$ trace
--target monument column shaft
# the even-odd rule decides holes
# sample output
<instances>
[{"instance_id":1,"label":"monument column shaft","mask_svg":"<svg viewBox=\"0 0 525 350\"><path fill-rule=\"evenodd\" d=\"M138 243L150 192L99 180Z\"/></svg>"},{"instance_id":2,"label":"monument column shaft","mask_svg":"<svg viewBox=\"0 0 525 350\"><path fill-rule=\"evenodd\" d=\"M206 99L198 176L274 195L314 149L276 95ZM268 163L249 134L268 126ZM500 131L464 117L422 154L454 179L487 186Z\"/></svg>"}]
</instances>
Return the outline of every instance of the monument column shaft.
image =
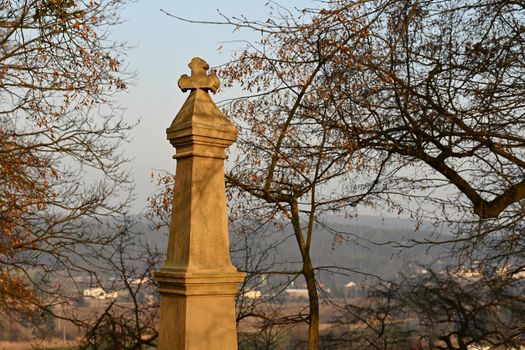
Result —
<instances>
[{"instance_id":1,"label":"monument column shaft","mask_svg":"<svg viewBox=\"0 0 525 350\"><path fill-rule=\"evenodd\" d=\"M219 83L214 74L206 75L207 65L202 59L194 58L190 64L193 75L180 77L179 86L184 90L192 90L189 96L167 131L168 138L176 150L177 163L172 216L165 264L155 275L161 296L158 350L236 350L237 345L235 297L244 276L232 264L230 258L224 172L225 149L236 139L237 130L212 101L206 90L216 91Z\"/></svg>"},{"instance_id":2,"label":"monument column shaft","mask_svg":"<svg viewBox=\"0 0 525 350\"><path fill-rule=\"evenodd\" d=\"M182 158L177 158L177 175L175 183L173 209L167 258L165 267L169 267L191 271L197 269L215 269L219 268L232 269L229 250L228 226L226 210L226 203L223 158L213 158L209 156L187 156Z\"/></svg>"}]
</instances>

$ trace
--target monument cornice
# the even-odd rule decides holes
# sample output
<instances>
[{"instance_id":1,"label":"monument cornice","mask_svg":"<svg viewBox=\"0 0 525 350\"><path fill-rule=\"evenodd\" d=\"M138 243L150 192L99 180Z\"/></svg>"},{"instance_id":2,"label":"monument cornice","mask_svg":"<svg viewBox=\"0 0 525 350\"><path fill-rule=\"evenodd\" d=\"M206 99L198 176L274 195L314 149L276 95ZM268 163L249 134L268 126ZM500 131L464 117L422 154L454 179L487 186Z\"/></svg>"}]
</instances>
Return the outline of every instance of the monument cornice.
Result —
<instances>
[{"instance_id":1,"label":"monument cornice","mask_svg":"<svg viewBox=\"0 0 525 350\"><path fill-rule=\"evenodd\" d=\"M238 286L243 281L245 274L237 272L235 269L227 271L223 269L219 270L210 270L206 271L202 270L193 272L174 270L164 268L160 271L155 273L155 279L159 284L161 293L181 295L219 296L236 296L238 293Z\"/></svg>"}]
</instances>

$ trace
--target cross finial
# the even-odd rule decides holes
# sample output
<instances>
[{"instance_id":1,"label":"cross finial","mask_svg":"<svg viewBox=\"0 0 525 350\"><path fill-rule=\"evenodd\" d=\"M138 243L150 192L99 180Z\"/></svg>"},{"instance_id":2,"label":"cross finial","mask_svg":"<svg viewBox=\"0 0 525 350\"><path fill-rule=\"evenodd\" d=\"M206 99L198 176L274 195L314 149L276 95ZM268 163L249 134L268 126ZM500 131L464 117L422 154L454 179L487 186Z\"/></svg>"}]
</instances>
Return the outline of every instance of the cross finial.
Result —
<instances>
[{"instance_id":1,"label":"cross finial","mask_svg":"<svg viewBox=\"0 0 525 350\"><path fill-rule=\"evenodd\" d=\"M208 63L201 58L195 56L188 65L191 71L191 76L184 74L181 76L178 82L179 87L184 93L188 90L193 90L197 89L210 90L215 93L218 89L220 85L220 83L215 73L206 74L209 67Z\"/></svg>"}]
</instances>

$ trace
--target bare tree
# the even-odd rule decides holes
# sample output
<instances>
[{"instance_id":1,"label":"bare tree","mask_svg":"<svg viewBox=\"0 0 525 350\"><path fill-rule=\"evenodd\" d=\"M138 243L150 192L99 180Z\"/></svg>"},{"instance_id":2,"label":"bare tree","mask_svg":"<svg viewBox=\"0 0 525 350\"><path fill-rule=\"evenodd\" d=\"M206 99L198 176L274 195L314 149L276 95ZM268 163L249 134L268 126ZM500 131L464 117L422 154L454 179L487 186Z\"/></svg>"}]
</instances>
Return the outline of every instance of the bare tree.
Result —
<instances>
[{"instance_id":1,"label":"bare tree","mask_svg":"<svg viewBox=\"0 0 525 350\"><path fill-rule=\"evenodd\" d=\"M425 186L437 186L435 182L450 183L463 195L457 198L482 219L496 218L506 210L513 210L525 196L523 176L523 126L522 75L523 71L522 50L524 44L522 29L525 19L523 6L514 2L502 1L459 1L396 1L383 4L381 16L375 16L371 29L374 35L365 51L366 56L355 65L334 67L330 74L339 82L333 91L347 101L344 123L349 132L349 137L364 145L386 152L392 152L416 164L423 164L442 178L431 178L433 184L417 176L409 179L423 181ZM335 16L339 11L352 11L351 2L341 6L336 5L328 12L328 16ZM345 59L356 59L351 52Z\"/></svg>"},{"instance_id":2,"label":"bare tree","mask_svg":"<svg viewBox=\"0 0 525 350\"><path fill-rule=\"evenodd\" d=\"M111 277L111 281L101 281L100 286L107 290L118 293L117 299L112 302L94 319L90 318L83 320L86 331L81 344L82 349L146 349L155 345L158 334L157 328L159 305L158 287L154 281L152 273L159 268L164 257L159 248L148 242L148 238L140 228L140 222L131 219L122 227L119 237L108 246L98 253L97 259L102 267L100 272Z\"/></svg>"},{"instance_id":3,"label":"bare tree","mask_svg":"<svg viewBox=\"0 0 525 350\"><path fill-rule=\"evenodd\" d=\"M111 96L117 91L125 88L128 75L121 71L121 56L124 46L110 40L108 29L118 22L118 12L124 1L110 0L101 2L40 0L15 1L7 0L0 4L0 211L0 308L5 312L40 309L60 302L60 286L49 282L51 273L66 279L75 271L92 271L90 258L100 247L110 243L117 231L114 220L124 212L131 196L131 186L119 147L120 143L126 139L131 126L123 121L118 110L111 102ZM35 279L35 272L46 278Z\"/></svg>"},{"instance_id":4,"label":"bare tree","mask_svg":"<svg viewBox=\"0 0 525 350\"><path fill-rule=\"evenodd\" d=\"M358 330L338 338L338 341L372 344L375 349L396 349L397 345L390 340L395 339L408 341L420 349L466 350L475 346L487 346L491 348L516 349L523 345L525 331L524 327L523 312L525 301L522 294L523 288L523 279L510 276L502 271L459 269L449 270L445 269L435 270L427 267L422 273L405 276L396 282L371 290L366 301L358 305L348 305L340 320L341 324Z\"/></svg>"},{"instance_id":5,"label":"bare tree","mask_svg":"<svg viewBox=\"0 0 525 350\"><path fill-rule=\"evenodd\" d=\"M237 121L240 131L237 150L231 153L239 155L226 176L233 204L231 212L232 219L255 224L266 221L271 225L291 227L292 239L297 243L298 261L292 261L295 268L284 270L274 267L262 272L289 275L289 282L303 277L308 291L308 303L305 312L288 318L288 322L306 322L308 326L308 349L319 349L319 324L320 290L317 276L319 268L312 260L313 240L318 225L327 226L325 217L331 214L352 215L356 206L385 191L380 182L381 176L390 177L393 173L385 174L385 165L389 157L368 152L347 138L342 130L332 127L339 116L331 103L325 71L331 69L332 61L340 49L331 45L334 40L356 47L362 46L366 37L365 31L330 32L333 21L300 24L301 20L284 13L281 23L270 22L266 23L236 22L232 24L259 30L265 35L261 42L250 46L229 64L221 68L220 72L227 86L237 83L254 95L244 98L239 98L224 105L228 114ZM338 233L340 239L348 239L349 233ZM361 171L362 177L356 177L357 170Z\"/></svg>"},{"instance_id":6,"label":"bare tree","mask_svg":"<svg viewBox=\"0 0 525 350\"><path fill-rule=\"evenodd\" d=\"M370 349L385 350L404 349L410 346L411 339L417 335L418 326L411 318L410 311L399 302L398 297L399 286L391 283L380 283L369 288L364 296L351 300L339 309L330 328L322 338L322 342L325 347L332 349L344 349L348 348L359 349Z\"/></svg>"},{"instance_id":7,"label":"bare tree","mask_svg":"<svg viewBox=\"0 0 525 350\"><path fill-rule=\"evenodd\" d=\"M523 267L523 234L519 232L523 222L524 174L524 140L523 93L525 6L513 1L489 1L371 0L367 1L329 0L314 8L294 12L275 5L273 17L261 22L225 17L222 22L198 22L229 25L261 33L261 39L249 44L219 70L229 86L239 83L248 95L225 103L229 115L236 119L240 132L237 162L227 177L235 204L233 212L244 218L256 218L290 223L301 255L301 266L296 273L305 277L310 297L308 314L310 349L318 348L318 297L315 268L310 255L315 223L321 221L323 213L351 213L357 204L370 204L395 212L406 210L418 220L428 219L455 224L456 237L450 239L470 258L485 257Z\"/></svg>"}]
</instances>

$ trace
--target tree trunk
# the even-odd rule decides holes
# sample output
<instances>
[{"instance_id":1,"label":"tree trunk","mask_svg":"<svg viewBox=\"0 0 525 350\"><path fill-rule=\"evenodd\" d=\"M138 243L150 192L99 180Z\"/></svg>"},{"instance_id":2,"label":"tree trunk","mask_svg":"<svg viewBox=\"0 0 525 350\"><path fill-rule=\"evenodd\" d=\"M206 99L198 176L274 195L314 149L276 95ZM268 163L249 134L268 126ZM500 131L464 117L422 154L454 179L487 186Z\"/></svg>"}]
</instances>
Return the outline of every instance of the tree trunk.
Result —
<instances>
[{"instance_id":1,"label":"tree trunk","mask_svg":"<svg viewBox=\"0 0 525 350\"><path fill-rule=\"evenodd\" d=\"M300 250L303 264L302 273L305 278L307 286L309 301L309 309L308 322L309 326L308 339L308 350L318 350L319 346L319 300L316 285L315 273L310 256L310 247L305 240L303 234L300 222L298 204L295 199L290 203L291 207L291 221L294 229L294 233Z\"/></svg>"},{"instance_id":2,"label":"tree trunk","mask_svg":"<svg viewBox=\"0 0 525 350\"><path fill-rule=\"evenodd\" d=\"M308 350L317 350L319 346L319 298L316 286L315 274L312 265L309 254L307 255L303 266L303 274L305 278L307 286L308 291L309 303L309 322L308 343L309 343Z\"/></svg>"}]
</instances>

